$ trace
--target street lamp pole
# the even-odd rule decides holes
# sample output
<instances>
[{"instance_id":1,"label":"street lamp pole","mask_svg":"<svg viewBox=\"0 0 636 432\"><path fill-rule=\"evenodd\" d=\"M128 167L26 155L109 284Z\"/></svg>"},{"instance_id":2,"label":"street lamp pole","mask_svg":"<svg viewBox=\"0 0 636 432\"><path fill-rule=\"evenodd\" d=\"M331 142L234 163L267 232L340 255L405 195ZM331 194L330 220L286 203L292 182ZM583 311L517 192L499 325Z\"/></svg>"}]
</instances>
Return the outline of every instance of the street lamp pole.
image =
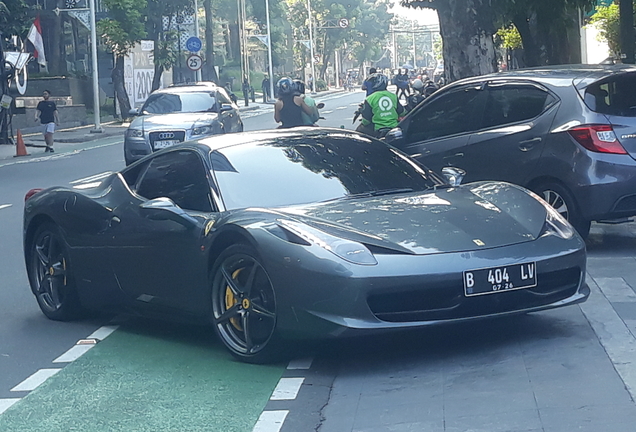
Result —
<instances>
[{"instance_id":1,"label":"street lamp pole","mask_svg":"<svg viewBox=\"0 0 636 432\"><path fill-rule=\"evenodd\" d=\"M270 27L269 0L265 0L266 12L267 33L268 45L269 66L270 86L270 94L272 98L274 94L274 78L273 74L272 51L271 46L272 44Z\"/></svg>"},{"instance_id":2,"label":"street lamp pole","mask_svg":"<svg viewBox=\"0 0 636 432\"><path fill-rule=\"evenodd\" d=\"M100 116L99 89L98 67L97 50L96 24L95 11L95 0L89 0L91 34L92 44L91 48L92 60L92 73L93 95L94 121L94 128L90 131L94 133L99 133L103 132L101 127Z\"/></svg>"},{"instance_id":3,"label":"street lamp pole","mask_svg":"<svg viewBox=\"0 0 636 432\"><path fill-rule=\"evenodd\" d=\"M312 92L315 92L315 86L317 81L315 73L315 68L314 47L313 34L313 30L310 0L307 0L308 18L309 29L310 45L311 64L312 80Z\"/></svg>"},{"instance_id":4,"label":"street lamp pole","mask_svg":"<svg viewBox=\"0 0 636 432\"><path fill-rule=\"evenodd\" d=\"M198 39L200 37L200 33L198 15L198 1L194 0L194 19L195 31L195 35ZM196 72L196 80L197 82L202 80L202 73L200 68Z\"/></svg>"}]
</instances>

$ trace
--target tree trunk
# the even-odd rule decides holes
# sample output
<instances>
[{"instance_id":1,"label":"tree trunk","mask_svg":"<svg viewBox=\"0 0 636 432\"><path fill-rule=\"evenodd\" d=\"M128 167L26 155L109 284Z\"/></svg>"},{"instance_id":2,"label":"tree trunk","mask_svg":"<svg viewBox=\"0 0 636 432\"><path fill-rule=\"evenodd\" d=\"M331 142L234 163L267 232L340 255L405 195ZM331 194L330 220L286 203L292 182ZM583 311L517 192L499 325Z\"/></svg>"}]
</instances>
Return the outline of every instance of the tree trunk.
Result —
<instances>
[{"instance_id":1,"label":"tree trunk","mask_svg":"<svg viewBox=\"0 0 636 432\"><path fill-rule=\"evenodd\" d=\"M206 27L205 28L205 38L206 44L205 53L206 57L205 68L205 79L212 81L218 84L219 82L215 67L214 48L214 29L213 14L211 0L204 0L205 18Z\"/></svg>"},{"instance_id":2,"label":"tree trunk","mask_svg":"<svg viewBox=\"0 0 636 432\"><path fill-rule=\"evenodd\" d=\"M125 86L124 75L124 57L120 56L116 56L115 68L113 70L111 75L113 82L115 92L123 119L129 118L129 113L131 106Z\"/></svg>"},{"instance_id":3,"label":"tree trunk","mask_svg":"<svg viewBox=\"0 0 636 432\"><path fill-rule=\"evenodd\" d=\"M155 63L154 68L154 74L152 84L151 92L156 90L159 89L161 82L161 78L164 71L163 67Z\"/></svg>"},{"instance_id":4,"label":"tree trunk","mask_svg":"<svg viewBox=\"0 0 636 432\"><path fill-rule=\"evenodd\" d=\"M494 29L492 23L493 16L489 0L448 0L437 5L440 27L440 31L443 41L443 52L446 82L454 81L462 78L490 73L496 71L496 57L493 40Z\"/></svg>"}]
</instances>

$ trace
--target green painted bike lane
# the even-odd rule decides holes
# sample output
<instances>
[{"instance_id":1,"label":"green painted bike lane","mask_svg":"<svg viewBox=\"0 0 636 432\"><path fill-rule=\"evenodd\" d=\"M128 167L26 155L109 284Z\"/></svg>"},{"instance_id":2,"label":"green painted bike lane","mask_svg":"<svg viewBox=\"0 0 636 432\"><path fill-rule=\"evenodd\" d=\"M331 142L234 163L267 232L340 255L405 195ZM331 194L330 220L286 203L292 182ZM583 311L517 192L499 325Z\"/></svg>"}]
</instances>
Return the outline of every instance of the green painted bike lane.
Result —
<instances>
[{"instance_id":1,"label":"green painted bike lane","mask_svg":"<svg viewBox=\"0 0 636 432\"><path fill-rule=\"evenodd\" d=\"M41 432L66 432L75 431L90 432L203 431L224 432L247 432L251 431L283 373L285 365L252 365L240 363L232 358L215 338L211 329L152 322L136 322L123 325L111 335L30 393L0 416L0 431Z\"/></svg>"}]
</instances>

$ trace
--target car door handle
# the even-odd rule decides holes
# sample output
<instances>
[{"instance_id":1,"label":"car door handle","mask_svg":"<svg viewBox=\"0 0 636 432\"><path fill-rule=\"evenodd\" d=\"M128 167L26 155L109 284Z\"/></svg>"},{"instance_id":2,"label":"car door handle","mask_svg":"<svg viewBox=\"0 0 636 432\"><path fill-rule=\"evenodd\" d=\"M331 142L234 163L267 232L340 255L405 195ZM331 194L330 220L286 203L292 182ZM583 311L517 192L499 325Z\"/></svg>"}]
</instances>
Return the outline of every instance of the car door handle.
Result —
<instances>
[{"instance_id":1,"label":"car door handle","mask_svg":"<svg viewBox=\"0 0 636 432\"><path fill-rule=\"evenodd\" d=\"M456 153L456 154L443 157L443 159L450 159L458 157L463 157L465 153L461 152Z\"/></svg>"},{"instance_id":2,"label":"car door handle","mask_svg":"<svg viewBox=\"0 0 636 432\"><path fill-rule=\"evenodd\" d=\"M519 149L524 152L527 151L531 150L534 146L534 145L539 143L543 140L542 139L541 137L537 137L519 142Z\"/></svg>"}]
</instances>

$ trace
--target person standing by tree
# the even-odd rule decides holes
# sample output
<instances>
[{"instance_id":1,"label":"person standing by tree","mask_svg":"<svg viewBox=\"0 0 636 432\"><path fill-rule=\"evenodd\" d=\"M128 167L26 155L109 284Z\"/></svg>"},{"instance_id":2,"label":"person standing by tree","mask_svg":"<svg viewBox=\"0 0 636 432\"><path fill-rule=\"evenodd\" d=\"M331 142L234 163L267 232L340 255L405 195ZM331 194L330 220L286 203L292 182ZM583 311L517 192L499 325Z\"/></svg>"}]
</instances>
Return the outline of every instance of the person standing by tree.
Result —
<instances>
[{"instance_id":1,"label":"person standing by tree","mask_svg":"<svg viewBox=\"0 0 636 432\"><path fill-rule=\"evenodd\" d=\"M50 96L50 90L44 90L43 95L43 100L39 102L37 106L34 120L36 121L40 120L43 127L43 132L46 145L45 152L53 152L55 126L60 124L59 123L58 113L55 102L49 100Z\"/></svg>"},{"instance_id":2,"label":"person standing by tree","mask_svg":"<svg viewBox=\"0 0 636 432\"><path fill-rule=\"evenodd\" d=\"M268 75L265 75L262 81L262 83L263 103L266 103L270 98L270 93L269 95L270 89L270 80Z\"/></svg>"}]
</instances>

